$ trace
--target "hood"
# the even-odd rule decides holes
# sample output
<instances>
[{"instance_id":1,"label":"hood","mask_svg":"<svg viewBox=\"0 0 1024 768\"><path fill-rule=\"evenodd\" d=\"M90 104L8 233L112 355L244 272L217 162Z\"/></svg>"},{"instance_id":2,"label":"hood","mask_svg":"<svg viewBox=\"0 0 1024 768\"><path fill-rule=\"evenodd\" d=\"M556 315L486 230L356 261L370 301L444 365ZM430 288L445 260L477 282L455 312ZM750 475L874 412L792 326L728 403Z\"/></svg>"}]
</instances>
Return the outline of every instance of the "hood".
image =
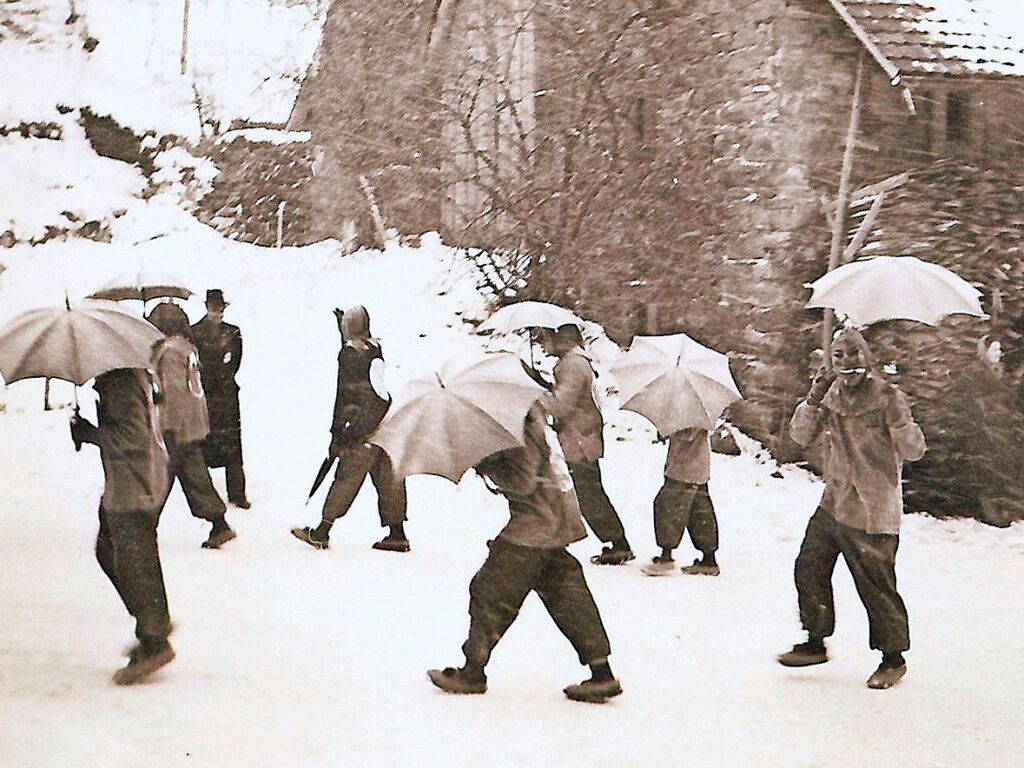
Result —
<instances>
[{"instance_id":1,"label":"hood","mask_svg":"<svg viewBox=\"0 0 1024 768\"><path fill-rule=\"evenodd\" d=\"M360 304L345 310L342 319L342 330L345 341L350 343L370 341L370 322L368 313L365 307Z\"/></svg>"}]
</instances>

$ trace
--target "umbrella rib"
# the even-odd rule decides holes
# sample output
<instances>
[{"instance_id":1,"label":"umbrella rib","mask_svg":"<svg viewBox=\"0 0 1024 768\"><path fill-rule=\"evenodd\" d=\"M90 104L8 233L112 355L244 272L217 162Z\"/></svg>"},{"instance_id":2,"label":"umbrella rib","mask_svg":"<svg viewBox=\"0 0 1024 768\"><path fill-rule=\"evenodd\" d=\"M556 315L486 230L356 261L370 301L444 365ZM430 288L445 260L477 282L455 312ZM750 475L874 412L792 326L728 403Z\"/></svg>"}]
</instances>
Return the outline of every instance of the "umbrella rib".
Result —
<instances>
[{"instance_id":1,"label":"umbrella rib","mask_svg":"<svg viewBox=\"0 0 1024 768\"><path fill-rule=\"evenodd\" d=\"M49 338L56 330L58 320L52 320L43 330L32 342L21 356L17 360L13 373L22 367L29 358L45 345Z\"/></svg>"}]
</instances>

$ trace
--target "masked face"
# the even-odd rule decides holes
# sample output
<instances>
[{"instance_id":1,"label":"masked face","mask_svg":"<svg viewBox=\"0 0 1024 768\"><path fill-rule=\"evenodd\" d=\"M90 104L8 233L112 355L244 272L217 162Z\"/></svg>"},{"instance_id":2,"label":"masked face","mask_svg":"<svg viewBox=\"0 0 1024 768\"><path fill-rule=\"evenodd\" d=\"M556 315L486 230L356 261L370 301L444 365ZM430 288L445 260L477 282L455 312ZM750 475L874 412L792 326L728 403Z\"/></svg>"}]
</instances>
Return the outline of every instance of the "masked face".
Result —
<instances>
[{"instance_id":1,"label":"masked face","mask_svg":"<svg viewBox=\"0 0 1024 768\"><path fill-rule=\"evenodd\" d=\"M549 330L545 328L541 328L536 333L535 339L541 348L546 354L554 356L558 355L559 349L555 335Z\"/></svg>"},{"instance_id":2,"label":"masked face","mask_svg":"<svg viewBox=\"0 0 1024 768\"><path fill-rule=\"evenodd\" d=\"M211 321L215 323L220 323L223 321L224 313L224 308L222 307L207 306L207 314Z\"/></svg>"},{"instance_id":3,"label":"masked face","mask_svg":"<svg viewBox=\"0 0 1024 768\"><path fill-rule=\"evenodd\" d=\"M843 385L849 388L855 387L865 380L867 374L868 362L865 358L863 349L851 339L841 337L832 344L832 360L834 369Z\"/></svg>"}]
</instances>

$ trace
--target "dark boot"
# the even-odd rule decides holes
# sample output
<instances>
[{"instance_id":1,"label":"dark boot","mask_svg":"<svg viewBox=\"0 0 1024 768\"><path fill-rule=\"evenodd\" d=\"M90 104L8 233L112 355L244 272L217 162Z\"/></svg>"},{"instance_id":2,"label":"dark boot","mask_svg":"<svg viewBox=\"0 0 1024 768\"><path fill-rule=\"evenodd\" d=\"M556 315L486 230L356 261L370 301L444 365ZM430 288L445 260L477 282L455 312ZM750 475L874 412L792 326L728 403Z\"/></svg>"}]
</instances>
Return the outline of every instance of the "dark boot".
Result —
<instances>
[{"instance_id":1,"label":"dark boot","mask_svg":"<svg viewBox=\"0 0 1024 768\"><path fill-rule=\"evenodd\" d=\"M131 653L128 664L113 675L113 682L118 685L132 685L143 681L159 668L167 664L175 658L175 654L169 643L165 639L156 641L142 641Z\"/></svg>"},{"instance_id":2,"label":"dark boot","mask_svg":"<svg viewBox=\"0 0 1024 768\"><path fill-rule=\"evenodd\" d=\"M606 547L597 555L592 556L590 560L593 564L608 565L620 565L635 559L634 554L626 541L619 543L615 543Z\"/></svg>"},{"instance_id":3,"label":"dark boot","mask_svg":"<svg viewBox=\"0 0 1024 768\"><path fill-rule=\"evenodd\" d=\"M410 552L410 544L405 534L403 526L398 526L390 526L390 533L380 541L373 544L372 548L377 550L397 552Z\"/></svg>"},{"instance_id":4,"label":"dark boot","mask_svg":"<svg viewBox=\"0 0 1024 768\"><path fill-rule=\"evenodd\" d=\"M789 651L778 656L777 660L781 665L789 667L805 667L824 663L828 661L827 651L823 639L809 638L807 642L797 644Z\"/></svg>"},{"instance_id":5,"label":"dark boot","mask_svg":"<svg viewBox=\"0 0 1024 768\"><path fill-rule=\"evenodd\" d=\"M623 692L619 681L615 679L607 660L591 663L592 677L580 683L567 686L563 691L570 700L591 703L604 703L608 699L619 695Z\"/></svg>"},{"instance_id":6,"label":"dark boot","mask_svg":"<svg viewBox=\"0 0 1024 768\"><path fill-rule=\"evenodd\" d=\"M907 669L902 653L884 653L882 661L876 670L867 681L867 687L874 689L889 689L898 683L906 673Z\"/></svg>"},{"instance_id":7,"label":"dark boot","mask_svg":"<svg viewBox=\"0 0 1024 768\"><path fill-rule=\"evenodd\" d=\"M482 694L486 692L487 686L486 677L481 669L474 669L468 666L457 668L448 667L442 670L436 669L428 670L428 677L434 685L449 693L462 694Z\"/></svg>"},{"instance_id":8,"label":"dark boot","mask_svg":"<svg viewBox=\"0 0 1024 768\"><path fill-rule=\"evenodd\" d=\"M236 533L228 524L223 516L213 521L213 526L207 540L202 543L202 548L213 549L218 549L224 544L237 537Z\"/></svg>"}]
</instances>

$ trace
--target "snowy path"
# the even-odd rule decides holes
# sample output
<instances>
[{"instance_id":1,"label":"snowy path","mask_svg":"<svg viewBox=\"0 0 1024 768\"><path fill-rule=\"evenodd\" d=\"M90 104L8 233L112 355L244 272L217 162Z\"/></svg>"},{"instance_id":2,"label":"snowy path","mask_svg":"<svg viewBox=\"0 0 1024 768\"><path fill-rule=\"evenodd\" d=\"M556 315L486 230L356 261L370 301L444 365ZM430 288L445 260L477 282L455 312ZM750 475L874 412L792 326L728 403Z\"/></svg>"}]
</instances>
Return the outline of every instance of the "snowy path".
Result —
<instances>
[{"instance_id":1,"label":"snowy path","mask_svg":"<svg viewBox=\"0 0 1024 768\"><path fill-rule=\"evenodd\" d=\"M572 704L560 688L585 676L570 648L533 597L492 658L487 696L446 697L426 682L426 668L460 662L469 579L484 557L484 543L505 521L502 505L470 477L460 487L422 477L410 483L411 555L373 552L369 545L380 536L371 488L336 527L331 551L314 552L288 536L288 527L317 520L321 495L304 509L304 494L326 448L335 372L336 333L330 307L367 303L391 366L391 386L467 339L453 312L475 303L465 285L438 296L446 265L439 247L360 255L339 262L324 248L271 252L231 245L215 257L199 246L174 268L198 289L221 284L232 303L228 316L245 334L241 405L253 510L230 513L240 537L217 553L199 550L207 528L190 517L178 490L165 510L159 534L179 657L152 684L124 691L108 682L132 627L91 554L101 470L95 452L74 453L67 435L67 412L42 413L39 384L14 384L0 425L0 766L487 766L695 764L709 766L999 766L1020 760L1019 716L1024 704L1024 624L1019 593L1024 573L1024 525L1002 532L972 523L907 518L898 566L915 642L905 683L889 693L869 691L862 682L878 662L866 645L866 621L844 566L837 568L838 629L829 665L799 672L776 666L772 657L799 638L791 564L821 487L797 469L778 480L752 456L714 459L712 489L722 528L721 579L644 579L636 568L585 568L613 642L612 664L627 692L604 707ZM607 433L606 481L641 560L654 553L649 506L658 487L664 450L631 414L617 414ZM74 261L73 246L58 244L9 261L0 298L5 314ZM598 548L592 538L573 548L581 560ZM69 279L85 285L91 275L75 267Z\"/></svg>"}]
</instances>

